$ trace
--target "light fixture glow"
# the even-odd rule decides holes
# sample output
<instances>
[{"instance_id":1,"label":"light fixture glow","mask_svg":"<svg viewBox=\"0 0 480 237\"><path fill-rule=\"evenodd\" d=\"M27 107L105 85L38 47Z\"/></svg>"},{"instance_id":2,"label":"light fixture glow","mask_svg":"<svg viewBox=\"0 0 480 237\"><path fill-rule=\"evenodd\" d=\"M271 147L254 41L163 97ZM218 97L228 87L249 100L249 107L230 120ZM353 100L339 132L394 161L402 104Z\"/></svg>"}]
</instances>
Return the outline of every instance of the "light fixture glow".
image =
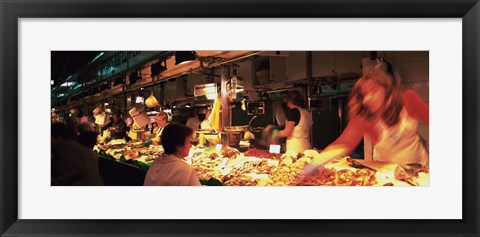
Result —
<instances>
[{"instance_id":1,"label":"light fixture glow","mask_svg":"<svg viewBox=\"0 0 480 237\"><path fill-rule=\"evenodd\" d=\"M138 96L136 98L136 103L139 104L143 104L144 102L144 97Z\"/></svg>"},{"instance_id":2,"label":"light fixture glow","mask_svg":"<svg viewBox=\"0 0 480 237\"><path fill-rule=\"evenodd\" d=\"M216 94L210 93L208 94L206 94L207 99L210 100L215 100L217 98L217 94L215 93Z\"/></svg>"}]
</instances>

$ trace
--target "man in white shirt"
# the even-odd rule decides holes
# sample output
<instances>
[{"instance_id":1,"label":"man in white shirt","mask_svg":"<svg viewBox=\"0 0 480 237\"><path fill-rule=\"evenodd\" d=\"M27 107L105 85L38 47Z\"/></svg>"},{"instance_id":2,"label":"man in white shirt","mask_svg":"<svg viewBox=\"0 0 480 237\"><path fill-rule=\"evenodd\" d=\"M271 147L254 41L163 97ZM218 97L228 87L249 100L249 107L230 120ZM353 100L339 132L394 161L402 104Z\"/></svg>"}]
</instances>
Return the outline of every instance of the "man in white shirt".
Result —
<instances>
[{"instance_id":1,"label":"man in white shirt","mask_svg":"<svg viewBox=\"0 0 480 237\"><path fill-rule=\"evenodd\" d=\"M171 123L164 128L161 137L162 143L165 153L156 158L146 175L144 182L144 186L199 186L201 185L196 175L195 171L192 167L182 160L184 157L188 156L190 149L192 146L192 136L193 132L190 128L178 123Z\"/></svg>"}]
</instances>

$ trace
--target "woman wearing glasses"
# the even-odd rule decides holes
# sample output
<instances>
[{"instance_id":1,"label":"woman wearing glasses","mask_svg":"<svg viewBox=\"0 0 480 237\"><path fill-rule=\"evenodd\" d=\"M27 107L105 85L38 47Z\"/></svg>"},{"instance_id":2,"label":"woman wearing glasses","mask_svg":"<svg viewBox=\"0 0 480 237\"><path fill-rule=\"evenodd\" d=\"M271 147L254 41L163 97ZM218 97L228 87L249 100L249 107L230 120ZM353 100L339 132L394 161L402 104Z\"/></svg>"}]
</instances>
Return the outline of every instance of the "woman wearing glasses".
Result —
<instances>
[{"instance_id":1,"label":"woman wearing glasses","mask_svg":"<svg viewBox=\"0 0 480 237\"><path fill-rule=\"evenodd\" d=\"M428 125L429 121L429 107L419 96L416 92L410 89L403 91L400 86L400 76L390 63L380 59L366 76L359 79L353 87L348 105L350 121L344 131L333 143L326 147L314 161L314 165L306 167L306 173L314 172L319 165L334 158L348 155L353 151L363 138L373 144L372 152L365 152L365 159L372 159L376 161L398 163L417 163L428 169L429 158L427 149L417 131L418 122L422 121Z\"/></svg>"},{"instance_id":2,"label":"woman wearing glasses","mask_svg":"<svg viewBox=\"0 0 480 237\"><path fill-rule=\"evenodd\" d=\"M161 156L156 159L148 171L145 178L144 183L145 186L200 186L200 183L193 168L185 162L181 160L188 155L192 145L193 133L192 129L182 124L173 123L167 125L163 130L161 137L163 147L165 152Z\"/></svg>"}]
</instances>

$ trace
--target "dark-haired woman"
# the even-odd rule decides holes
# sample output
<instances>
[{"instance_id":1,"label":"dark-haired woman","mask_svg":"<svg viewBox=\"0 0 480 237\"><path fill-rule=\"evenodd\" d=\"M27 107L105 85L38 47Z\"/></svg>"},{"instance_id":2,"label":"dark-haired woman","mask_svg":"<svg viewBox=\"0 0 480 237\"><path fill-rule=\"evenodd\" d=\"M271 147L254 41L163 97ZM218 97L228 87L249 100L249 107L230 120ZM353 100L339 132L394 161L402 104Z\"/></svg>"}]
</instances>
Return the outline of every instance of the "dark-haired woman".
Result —
<instances>
[{"instance_id":1,"label":"dark-haired woman","mask_svg":"<svg viewBox=\"0 0 480 237\"><path fill-rule=\"evenodd\" d=\"M352 90L348 104L350 121L340 136L324 150L320 154L314 161L317 165L333 158L346 156L351 153L360 142L362 138L369 141L373 146L371 157L364 157L376 161L398 163L416 163L421 164L428 169L428 152L421 138L416 131L419 121L429 124L428 105L412 90L403 91L400 87L400 76L390 63L380 60L366 75L358 80ZM315 170L315 165L308 167L307 173Z\"/></svg>"},{"instance_id":2,"label":"dark-haired woman","mask_svg":"<svg viewBox=\"0 0 480 237\"><path fill-rule=\"evenodd\" d=\"M162 132L161 139L164 150L164 154L157 158L146 174L144 185L147 186L201 186L195 172L192 167L182 160L184 157L188 156L192 144L191 144L193 137L193 130L185 125L176 123L166 125Z\"/></svg>"},{"instance_id":3,"label":"dark-haired woman","mask_svg":"<svg viewBox=\"0 0 480 237\"><path fill-rule=\"evenodd\" d=\"M286 120L284 129L279 131L273 130L272 137L274 140L280 138L287 138L286 145L286 150L295 152L299 153L311 148L310 137L310 131L313 123L312 121L312 117L310 112L302 108L304 105L304 100L303 96L300 92L296 91L292 91L288 93L286 99L286 103L289 110L286 114Z\"/></svg>"}]
</instances>

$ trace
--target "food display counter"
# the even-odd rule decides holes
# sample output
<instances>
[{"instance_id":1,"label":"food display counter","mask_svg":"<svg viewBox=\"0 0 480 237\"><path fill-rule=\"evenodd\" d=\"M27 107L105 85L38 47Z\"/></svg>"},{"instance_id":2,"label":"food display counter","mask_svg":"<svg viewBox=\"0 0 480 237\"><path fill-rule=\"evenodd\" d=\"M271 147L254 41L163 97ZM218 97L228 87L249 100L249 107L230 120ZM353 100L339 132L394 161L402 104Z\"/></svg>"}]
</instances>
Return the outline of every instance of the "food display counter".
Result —
<instances>
[{"instance_id":1,"label":"food display counter","mask_svg":"<svg viewBox=\"0 0 480 237\"><path fill-rule=\"evenodd\" d=\"M413 165L399 166L398 164L359 160L346 157L335 159L326 164L314 174L306 176L302 172L305 166L310 164L319 155L319 151L312 149L299 153L287 152L283 154L270 153L263 150L252 149L243 153L234 148L228 147L222 147L201 149L192 147L189 156L183 160L194 168L200 181L203 185L214 186L224 185L229 186L316 186L320 185L335 186L429 186L429 172ZM164 152L161 146L151 145L147 147L142 143L127 143L123 140L114 140L104 144L95 146L95 150L101 158L101 162L114 162L116 166L123 165L128 166L129 173L134 173L132 180L128 180L129 174L117 174L123 169L109 170L109 176L118 175L123 179L122 183L129 185L141 185L141 180L150 166L159 155Z\"/></svg>"}]
</instances>

